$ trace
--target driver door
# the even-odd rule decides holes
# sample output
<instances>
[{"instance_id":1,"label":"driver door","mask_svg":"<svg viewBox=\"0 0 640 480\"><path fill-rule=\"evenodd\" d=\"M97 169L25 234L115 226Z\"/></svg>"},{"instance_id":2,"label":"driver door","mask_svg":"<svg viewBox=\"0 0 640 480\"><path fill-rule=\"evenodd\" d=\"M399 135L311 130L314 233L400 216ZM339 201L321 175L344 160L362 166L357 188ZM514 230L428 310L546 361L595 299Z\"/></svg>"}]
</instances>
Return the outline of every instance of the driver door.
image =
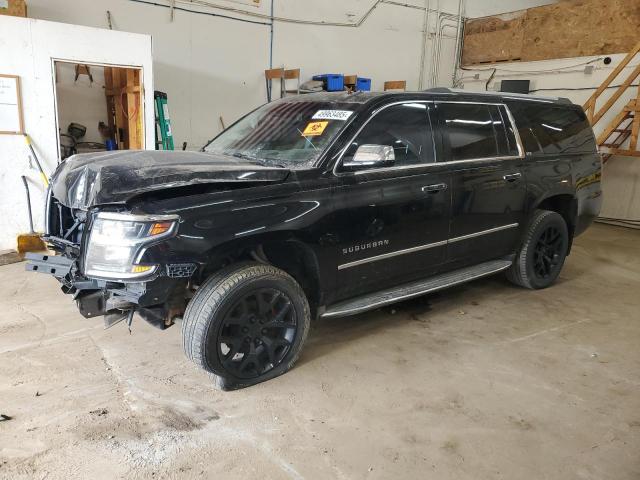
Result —
<instances>
[{"instance_id":1,"label":"driver door","mask_svg":"<svg viewBox=\"0 0 640 480\"><path fill-rule=\"evenodd\" d=\"M347 298L389 287L433 274L445 261L451 203L450 175L436 163L435 144L429 113L432 104L428 102L408 102L384 107L373 116L349 145L336 170L341 182L335 193L336 216L341 222L337 244L337 299ZM375 165L357 165L358 151L363 145L368 152L376 145L387 151L393 148L393 161Z\"/></svg>"}]
</instances>

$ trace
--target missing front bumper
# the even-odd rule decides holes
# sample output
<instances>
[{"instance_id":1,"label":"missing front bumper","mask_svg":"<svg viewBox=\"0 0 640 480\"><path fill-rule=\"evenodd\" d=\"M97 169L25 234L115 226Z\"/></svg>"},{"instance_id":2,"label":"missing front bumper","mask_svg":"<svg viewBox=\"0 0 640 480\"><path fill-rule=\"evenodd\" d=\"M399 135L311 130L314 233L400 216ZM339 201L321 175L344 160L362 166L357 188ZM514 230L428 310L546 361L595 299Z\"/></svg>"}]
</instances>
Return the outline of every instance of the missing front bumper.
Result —
<instances>
[{"instance_id":1,"label":"missing front bumper","mask_svg":"<svg viewBox=\"0 0 640 480\"><path fill-rule=\"evenodd\" d=\"M45 255L33 253L26 253L25 257L27 261L25 269L28 271L50 274L57 278L63 278L68 275L69 275L74 264L74 261L68 258L58 255Z\"/></svg>"},{"instance_id":2,"label":"missing front bumper","mask_svg":"<svg viewBox=\"0 0 640 480\"><path fill-rule=\"evenodd\" d=\"M192 264L178 264L182 268L172 271L174 275L160 276L149 282L114 282L87 278L78 272L77 260L61 255L27 254L26 270L53 275L62 284L62 292L72 295L77 304L79 312L86 318L104 317L105 329L126 319L130 322L134 312L157 328L163 329L171 325L175 317L182 315L186 302L185 290L188 277L192 275L195 269Z\"/></svg>"}]
</instances>

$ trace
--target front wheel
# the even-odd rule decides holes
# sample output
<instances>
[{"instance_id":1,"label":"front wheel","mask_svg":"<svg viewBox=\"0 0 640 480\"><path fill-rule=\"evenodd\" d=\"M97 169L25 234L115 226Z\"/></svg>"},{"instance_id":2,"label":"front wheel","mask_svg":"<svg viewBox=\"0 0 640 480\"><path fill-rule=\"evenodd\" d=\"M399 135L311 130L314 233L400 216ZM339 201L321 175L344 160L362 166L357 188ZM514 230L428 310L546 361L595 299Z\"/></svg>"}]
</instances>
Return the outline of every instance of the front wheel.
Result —
<instances>
[{"instance_id":1,"label":"front wheel","mask_svg":"<svg viewBox=\"0 0 640 480\"><path fill-rule=\"evenodd\" d=\"M210 277L198 290L186 309L183 324L183 344L186 355L198 365L214 375L217 386L226 390L240 388L262 382L284 373L291 368L299 356L310 326L310 311L306 296L297 282L285 272L273 266L255 263L245 263L228 268Z\"/></svg>"},{"instance_id":2,"label":"front wheel","mask_svg":"<svg viewBox=\"0 0 640 480\"><path fill-rule=\"evenodd\" d=\"M516 257L512 266L507 272L507 278L515 284L532 289L540 289L548 287L555 282L563 266L567 254L569 242L568 228L562 216L556 212L544 210L536 210L528 229L522 246Z\"/></svg>"}]
</instances>

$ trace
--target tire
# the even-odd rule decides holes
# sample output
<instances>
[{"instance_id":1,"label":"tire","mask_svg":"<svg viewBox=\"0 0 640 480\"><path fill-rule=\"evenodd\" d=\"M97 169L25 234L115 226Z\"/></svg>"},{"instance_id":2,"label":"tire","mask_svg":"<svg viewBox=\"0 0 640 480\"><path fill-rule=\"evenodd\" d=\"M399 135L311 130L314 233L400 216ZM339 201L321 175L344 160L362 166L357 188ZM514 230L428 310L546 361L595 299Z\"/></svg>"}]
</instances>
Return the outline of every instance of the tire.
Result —
<instances>
[{"instance_id":1,"label":"tire","mask_svg":"<svg viewBox=\"0 0 640 480\"><path fill-rule=\"evenodd\" d=\"M224 390L231 390L256 384L283 374L291 368L299 357L310 327L310 309L305 295L299 284L287 273L271 265L247 262L230 266L211 276L198 290L187 306L182 326L183 345L186 356L195 363L213 375L214 385Z\"/></svg>"},{"instance_id":2,"label":"tire","mask_svg":"<svg viewBox=\"0 0 640 480\"><path fill-rule=\"evenodd\" d=\"M528 228L521 249L517 254L513 264L506 272L507 278L514 284L531 289L540 289L548 287L555 282L563 266L568 251L569 239L568 229L565 221L561 215L553 211L541 210L536 210Z\"/></svg>"}]
</instances>

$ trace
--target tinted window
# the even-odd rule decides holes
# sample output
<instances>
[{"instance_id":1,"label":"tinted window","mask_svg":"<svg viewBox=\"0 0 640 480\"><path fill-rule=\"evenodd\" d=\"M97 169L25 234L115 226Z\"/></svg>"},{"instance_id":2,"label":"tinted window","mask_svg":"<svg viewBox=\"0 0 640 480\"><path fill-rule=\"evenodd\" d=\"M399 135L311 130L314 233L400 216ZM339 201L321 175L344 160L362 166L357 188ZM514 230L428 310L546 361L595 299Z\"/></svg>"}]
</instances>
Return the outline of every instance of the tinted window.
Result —
<instances>
[{"instance_id":1,"label":"tinted window","mask_svg":"<svg viewBox=\"0 0 640 480\"><path fill-rule=\"evenodd\" d=\"M414 165L422 163L430 163L435 161L433 140L427 109L427 104L421 103L407 103L386 108L373 117L348 148L343 161L351 161L359 145L382 145L394 147L395 166L401 166Z\"/></svg>"},{"instance_id":2,"label":"tinted window","mask_svg":"<svg viewBox=\"0 0 640 480\"><path fill-rule=\"evenodd\" d=\"M449 146L449 155L447 160L460 160L517 155L517 149L514 135L508 136L504 125L508 123L506 112L503 114L498 106L478 104L439 103L438 109L445 126L445 131Z\"/></svg>"},{"instance_id":3,"label":"tinted window","mask_svg":"<svg viewBox=\"0 0 640 480\"><path fill-rule=\"evenodd\" d=\"M544 153L593 153L596 149L592 130L586 117L581 110L574 108L551 106L547 104L533 104L531 105L518 105L515 110L516 122L526 150L533 152L539 152L541 148Z\"/></svg>"}]
</instances>

